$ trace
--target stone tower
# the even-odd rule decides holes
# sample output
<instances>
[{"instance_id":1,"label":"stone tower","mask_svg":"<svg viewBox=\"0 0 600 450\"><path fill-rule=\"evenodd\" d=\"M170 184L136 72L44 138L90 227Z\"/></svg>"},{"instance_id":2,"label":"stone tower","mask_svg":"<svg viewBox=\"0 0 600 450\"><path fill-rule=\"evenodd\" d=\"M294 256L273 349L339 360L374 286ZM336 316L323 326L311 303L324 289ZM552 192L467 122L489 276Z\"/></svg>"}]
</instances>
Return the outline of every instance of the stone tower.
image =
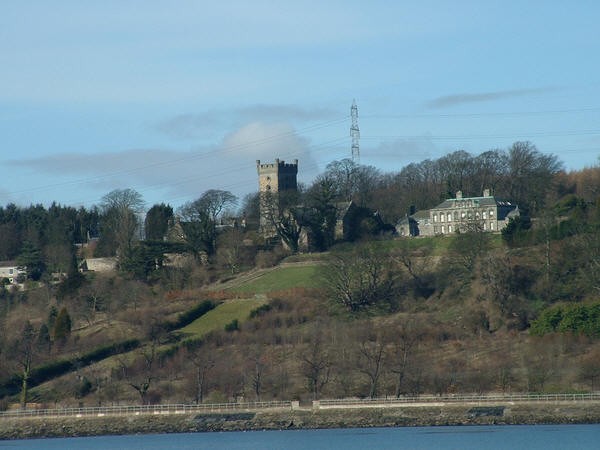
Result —
<instances>
[{"instance_id":1,"label":"stone tower","mask_svg":"<svg viewBox=\"0 0 600 450\"><path fill-rule=\"evenodd\" d=\"M264 236L268 237L275 236L276 232L273 223L273 218L278 216L279 212L279 193L292 190L297 190L297 183L298 161L296 158L292 163L286 163L282 160L276 159L274 163L269 163L261 164L260 160L256 161L259 180L260 212L260 226L259 230Z\"/></svg>"}]
</instances>

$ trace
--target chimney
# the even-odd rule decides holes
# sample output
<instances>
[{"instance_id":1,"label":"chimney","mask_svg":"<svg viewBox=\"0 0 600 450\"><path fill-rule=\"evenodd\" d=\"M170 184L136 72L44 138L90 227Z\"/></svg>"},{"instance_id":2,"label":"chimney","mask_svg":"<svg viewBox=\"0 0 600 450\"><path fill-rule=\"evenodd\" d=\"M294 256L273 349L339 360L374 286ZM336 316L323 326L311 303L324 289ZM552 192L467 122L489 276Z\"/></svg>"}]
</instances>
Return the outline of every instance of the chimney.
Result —
<instances>
[{"instance_id":1,"label":"chimney","mask_svg":"<svg viewBox=\"0 0 600 450\"><path fill-rule=\"evenodd\" d=\"M483 192L483 197L490 197L490 189L484 189Z\"/></svg>"},{"instance_id":2,"label":"chimney","mask_svg":"<svg viewBox=\"0 0 600 450\"><path fill-rule=\"evenodd\" d=\"M462 199L462 191L457 191L456 194L456 199Z\"/></svg>"}]
</instances>

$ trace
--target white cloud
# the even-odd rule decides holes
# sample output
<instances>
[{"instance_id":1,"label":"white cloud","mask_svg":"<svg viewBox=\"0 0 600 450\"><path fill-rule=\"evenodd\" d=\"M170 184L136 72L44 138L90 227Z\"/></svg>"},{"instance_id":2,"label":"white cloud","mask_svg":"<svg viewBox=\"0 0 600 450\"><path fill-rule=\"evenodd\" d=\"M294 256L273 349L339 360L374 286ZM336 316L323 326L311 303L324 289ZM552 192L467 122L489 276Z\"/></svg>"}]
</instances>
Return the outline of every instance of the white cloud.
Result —
<instances>
[{"instance_id":1,"label":"white cloud","mask_svg":"<svg viewBox=\"0 0 600 450\"><path fill-rule=\"evenodd\" d=\"M276 157L287 158L307 159L310 157L307 140L297 134L292 126L286 123L269 124L262 122L252 122L242 127L229 135L225 138L221 147L221 154L225 156L237 158L248 156L257 159L272 159Z\"/></svg>"},{"instance_id":2,"label":"white cloud","mask_svg":"<svg viewBox=\"0 0 600 450\"><path fill-rule=\"evenodd\" d=\"M299 159L301 166L309 167L315 166L307 139L299 136L291 125L284 123L272 124L254 121L230 133L218 145L186 151L175 149L133 149L95 153L63 153L28 159L5 161L13 170L36 175L37 184L30 189L31 195L51 190L57 191L56 201L63 203L91 204L111 190L118 188L132 188L141 193L148 203L167 202L175 206L198 197L208 189L227 189L239 196L257 190L256 160L272 161L276 158L284 160ZM85 190L86 198L77 197L76 201L69 200L69 196L82 195Z\"/></svg>"}]
</instances>

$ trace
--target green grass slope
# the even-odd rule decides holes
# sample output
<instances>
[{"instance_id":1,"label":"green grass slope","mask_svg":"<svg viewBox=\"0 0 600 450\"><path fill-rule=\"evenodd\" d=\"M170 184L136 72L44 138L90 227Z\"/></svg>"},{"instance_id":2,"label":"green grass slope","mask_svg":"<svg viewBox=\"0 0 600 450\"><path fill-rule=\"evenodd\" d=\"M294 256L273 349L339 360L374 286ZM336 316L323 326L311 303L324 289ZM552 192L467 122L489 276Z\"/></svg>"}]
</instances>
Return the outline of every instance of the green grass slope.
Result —
<instances>
[{"instance_id":1,"label":"green grass slope","mask_svg":"<svg viewBox=\"0 0 600 450\"><path fill-rule=\"evenodd\" d=\"M295 266L289 266L279 267L260 276L244 284L234 287L229 291L233 292L247 294L265 294L272 292L287 290L294 288L317 288L321 286L322 282L319 269L323 267L317 263L313 264L306 264Z\"/></svg>"},{"instance_id":2,"label":"green grass slope","mask_svg":"<svg viewBox=\"0 0 600 450\"><path fill-rule=\"evenodd\" d=\"M257 298L253 299L241 299L229 300L221 304L190 324L179 330L191 338L199 338L212 331L224 329L226 325L236 320L240 323L248 319L250 312L265 303L266 299Z\"/></svg>"}]
</instances>

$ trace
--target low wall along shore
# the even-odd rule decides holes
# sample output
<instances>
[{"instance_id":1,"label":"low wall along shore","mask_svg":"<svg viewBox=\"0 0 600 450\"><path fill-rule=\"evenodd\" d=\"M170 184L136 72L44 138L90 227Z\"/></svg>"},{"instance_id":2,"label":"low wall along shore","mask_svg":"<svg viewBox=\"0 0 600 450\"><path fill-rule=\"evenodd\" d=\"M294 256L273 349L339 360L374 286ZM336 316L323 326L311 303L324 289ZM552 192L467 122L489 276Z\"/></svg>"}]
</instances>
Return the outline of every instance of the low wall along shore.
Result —
<instances>
[{"instance_id":1,"label":"low wall along shore","mask_svg":"<svg viewBox=\"0 0 600 450\"><path fill-rule=\"evenodd\" d=\"M300 429L325 428L465 425L502 424L553 424L600 423L600 400L554 400L544 401L434 402L412 403L385 403L369 402L362 404L356 403L323 405L317 402L313 405L302 407L296 402L268 407L226 409L222 408L205 408L201 410L169 409L149 407L145 412L125 412L93 415L79 414L61 416L57 414L27 415L0 414L0 439L11 439L45 437L109 435L153 433Z\"/></svg>"}]
</instances>

